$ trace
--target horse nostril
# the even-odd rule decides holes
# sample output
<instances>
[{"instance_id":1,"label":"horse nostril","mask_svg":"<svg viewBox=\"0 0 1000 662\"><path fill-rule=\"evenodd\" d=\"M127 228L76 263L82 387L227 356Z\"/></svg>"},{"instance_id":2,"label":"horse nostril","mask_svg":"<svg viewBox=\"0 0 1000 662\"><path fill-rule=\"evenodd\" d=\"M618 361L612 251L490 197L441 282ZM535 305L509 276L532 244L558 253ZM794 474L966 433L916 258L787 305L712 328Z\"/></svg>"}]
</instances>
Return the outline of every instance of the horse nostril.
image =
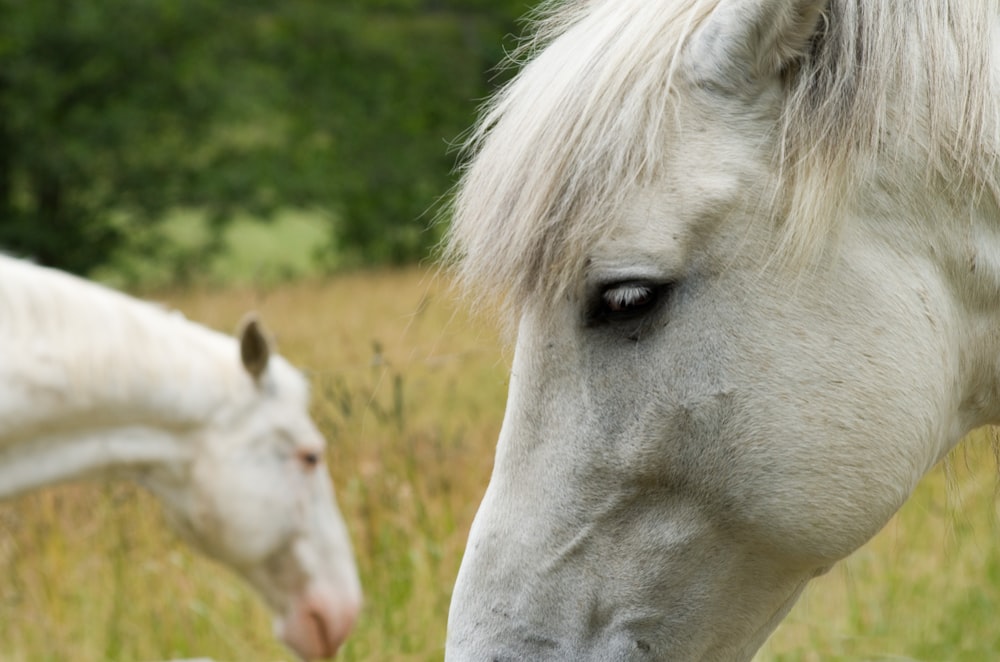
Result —
<instances>
[{"instance_id":1,"label":"horse nostril","mask_svg":"<svg viewBox=\"0 0 1000 662\"><path fill-rule=\"evenodd\" d=\"M327 657L333 657L339 648L341 642L335 642L331 640L332 634L328 625L324 620L321 614L316 611L311 611L308 616L313 622L313 626L318 638L319 647Z\"/></svg>"},{"instance_id":2,"label":"horse nostril","mask_svg":"<svg viewBox=\"0 0 1000 662\"><path fill-rule=\"evenodd\" d=\"M356 613L349 610L345 612L329 611L323 608L310 607L290 614L280 626L280 636L299 656L306 660L328 660L334 658L348 636L354 624Z\"/></svg>"},{"instance_id":3,"label":"horse nostril","mask_svg":"<svg viewBox=\"0 0 1000 662\"><path fill-rule=\"evenodd\" d=\"M322 586L314 586L294 598L288 612L277 622L279 637L304 660L325 660L333 658L347 639L357 620L361 607L360 592L334 591Z\"/></svg>"}]
</instances>

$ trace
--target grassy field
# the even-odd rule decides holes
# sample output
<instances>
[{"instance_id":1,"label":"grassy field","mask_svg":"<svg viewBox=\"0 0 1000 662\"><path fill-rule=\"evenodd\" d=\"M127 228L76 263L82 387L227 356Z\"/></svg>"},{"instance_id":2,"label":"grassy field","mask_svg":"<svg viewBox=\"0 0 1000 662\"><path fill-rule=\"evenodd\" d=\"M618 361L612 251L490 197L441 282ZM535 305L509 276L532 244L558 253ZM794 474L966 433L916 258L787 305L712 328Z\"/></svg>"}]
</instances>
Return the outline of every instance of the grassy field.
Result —
<instances>
[{"instance_id":1,"label":"grassy field","mask_svg":"<svg viewBox=\"0 0 1000 662\"><path fill-rule=\"evenodd\" d=\"M441 282L422 270L400 272L359 274L277 287L165 292L154 297L213 327L231 331L245 310L258 309L277 337L281 351L310 374L314 384L314 412L330 443L330 465L342 510L352 531L367 600L358 628L341 656L346 661L441 661L447 605L469 525L488 479L505 397L508 360L492 328L469 318ZM203 656L231 662L272 662L292 659L270 636L269 617L249 590L225 570L188 552L164 527L155 502L134 487L117 485L62 485L0 506L0 662L144 661ZM915 497L875 540L815 583L758 657L759 661L869 660L976 661L1000 658L1000 540L997 535L995 466L985 439L974 439L924 481Z\"/></svg>"}]
</instances>

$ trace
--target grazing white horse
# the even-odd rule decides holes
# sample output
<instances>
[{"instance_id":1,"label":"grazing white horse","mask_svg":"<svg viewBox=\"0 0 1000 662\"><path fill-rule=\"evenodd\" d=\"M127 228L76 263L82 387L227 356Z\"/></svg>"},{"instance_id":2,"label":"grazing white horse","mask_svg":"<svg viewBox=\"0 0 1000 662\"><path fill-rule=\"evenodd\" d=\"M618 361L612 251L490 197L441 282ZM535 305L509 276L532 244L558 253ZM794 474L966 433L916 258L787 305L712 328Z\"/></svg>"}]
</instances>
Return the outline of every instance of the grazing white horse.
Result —
<instances>
[{"instance_id":1,"label":"grazing white horse","mask_svg":"<svg viewBox=\"0 0 1000 662\"><path fill-rule=\"evenodd\" d=\"M893 0L574 0L547 6L521 72L493 99L472 137L472 152L456 198L450 247L460 275L473 297L500 300L517 329L507 408L490 483L470 533L450 612L446 658L449 662L611 660L734 661L751 659L809 582L876 534L926 473L968 430L1000 421L1000 26L998 0L924 2Z\"/></svg>"},{"instance_id":2,"label":"grazing white horse","mask_svg":"<svg viewBox=\"0 0 1000 662\"><path fill-rule=\"evenodd\" d=\"M277 615L277 632L291 648L307 660L332 657L354 624L360 604L360 585L346 527L337 508L324 460L325 441L308 415L308 384L298 371L272 352L259 324L252 319L244 325L239 341L185 320L183 316L59 272L0 256L0 499L63 480L109 475L135 480L158 497L178 531L198 549L233 568L258 590Z\"/></svg>"}]
</instances>

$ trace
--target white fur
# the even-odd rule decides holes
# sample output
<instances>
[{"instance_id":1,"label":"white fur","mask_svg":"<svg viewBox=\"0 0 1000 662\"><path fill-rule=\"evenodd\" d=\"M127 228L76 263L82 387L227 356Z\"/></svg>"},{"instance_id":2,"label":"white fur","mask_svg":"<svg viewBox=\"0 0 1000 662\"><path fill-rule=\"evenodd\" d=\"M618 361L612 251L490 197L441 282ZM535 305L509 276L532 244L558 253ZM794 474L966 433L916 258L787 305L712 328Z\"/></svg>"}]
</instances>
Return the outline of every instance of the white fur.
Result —
<instances>
[{"instance_id":1,"label":"white fur","mask_svg":"<svg viewBox=\"0 0 1000 662\"><path fill-rule=\"evenodd\" d=\"M936 3L854 0L582 0L551 10L531 61L486 110L456 202L451 251L469 292L505 300L518 328L508 405L492 478L469 538L451 607L446 659L451 662L491 659L749 661L810 580L861 545L883 526L923 476L967 431L1000 420L1000 107L996 35L1000 4L993 0ZM628 316L601 307L608 295L636 289L658 291L659 301Z\"/></svg>"},{"instance_id":2,"label":"white fur","mask_svg":"<svg viewBox=\"0 0 1000 662\"><path fill-rule=\"evenodd\" d=\"M242 365L236 340L188 321L184 317L62 273L0 256L0 499L58 481L107 475L136 480L160 498L171 521L192 544L240 573L258 589L287 629L303 618L324 618L330 631L318 637L345 636L358 610L360 589L347 530L337 509L325 465L311 467L302 460L303 453L323 454L325 442L308 415L308 384L282 357L271 356L261 377L255 380ZM316 656L316 649L300 635L288 638L306 656Z\"/></svg>"}]
</instances>

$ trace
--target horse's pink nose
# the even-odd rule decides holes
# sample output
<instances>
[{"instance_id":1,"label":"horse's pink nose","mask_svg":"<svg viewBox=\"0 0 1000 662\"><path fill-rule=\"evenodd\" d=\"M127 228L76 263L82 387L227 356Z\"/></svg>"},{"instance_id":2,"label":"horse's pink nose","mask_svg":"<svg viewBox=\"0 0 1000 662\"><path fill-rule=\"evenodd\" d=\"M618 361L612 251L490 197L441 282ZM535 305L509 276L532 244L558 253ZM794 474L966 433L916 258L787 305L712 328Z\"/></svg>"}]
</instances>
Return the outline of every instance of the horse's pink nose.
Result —
<instances>
[{"instance_id":1,"label":"horse's pink nose","mask_svg":"<svg viewBox=\"0 0 1000 662\"><path fill-rule=\"evenodd\" d=\"M294 602L286 616L278 625L279 635L286 644L305 660L324 660L333 658L350 633L357 619L360 608L360 599L353 597L338 597L327 591L311 589Z\"/></svg>"}]
</instances>

